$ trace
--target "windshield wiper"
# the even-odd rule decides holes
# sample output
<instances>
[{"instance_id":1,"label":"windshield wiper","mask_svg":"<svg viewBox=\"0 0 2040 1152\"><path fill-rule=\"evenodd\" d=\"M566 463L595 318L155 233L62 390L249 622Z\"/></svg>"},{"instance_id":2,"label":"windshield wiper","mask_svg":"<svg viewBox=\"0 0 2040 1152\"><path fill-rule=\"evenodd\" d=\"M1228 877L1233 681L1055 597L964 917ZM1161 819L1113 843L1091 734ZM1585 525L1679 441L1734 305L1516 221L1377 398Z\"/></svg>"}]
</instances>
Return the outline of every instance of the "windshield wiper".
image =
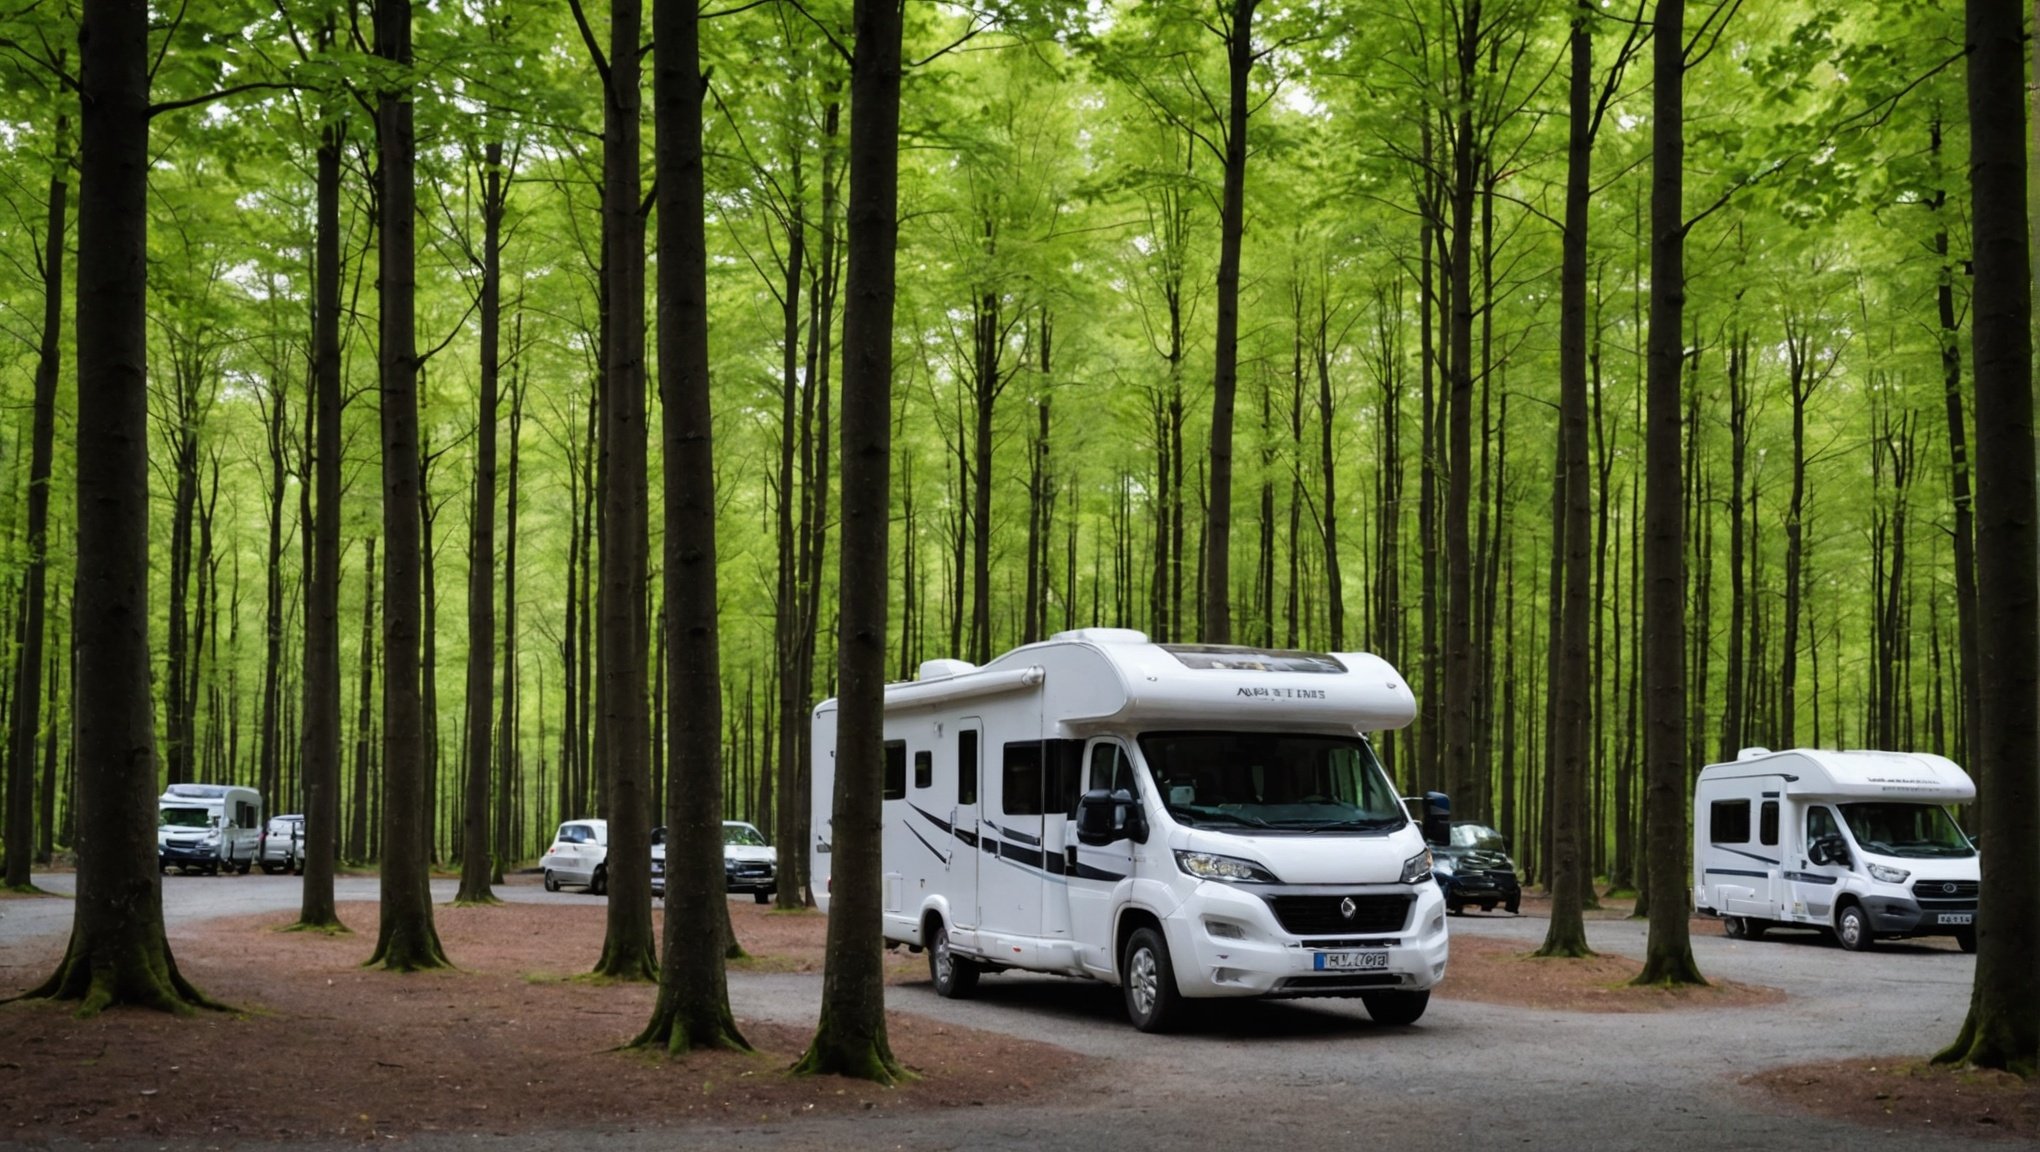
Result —
<instances>
[{"instance_id":1,"label":"windshield wiper","mask_svg":"<svg viewBox=\"0 0 2040 1152\"><path fill-rule=\"evenodd\" d=\"M1358 818L1318 822L1295 821L1290 823L1311 833L1335 830L1368 830L1388 828L1398 826L1398 822L1392 817L1381 818Z\"/></svg>"},{"instance_id":2,"label":"windshield wiper","mask_svg":"<svg viewBox=\"0 0 2040 1152\"><path fill-rule=\"evenodd\" d=\"M1187 809L1183 812L1201 823L1208 821L1221 821L1248 827L1274 827L1268 821L1248 814L1220 811Z\"/></svg>"}]
</instances>

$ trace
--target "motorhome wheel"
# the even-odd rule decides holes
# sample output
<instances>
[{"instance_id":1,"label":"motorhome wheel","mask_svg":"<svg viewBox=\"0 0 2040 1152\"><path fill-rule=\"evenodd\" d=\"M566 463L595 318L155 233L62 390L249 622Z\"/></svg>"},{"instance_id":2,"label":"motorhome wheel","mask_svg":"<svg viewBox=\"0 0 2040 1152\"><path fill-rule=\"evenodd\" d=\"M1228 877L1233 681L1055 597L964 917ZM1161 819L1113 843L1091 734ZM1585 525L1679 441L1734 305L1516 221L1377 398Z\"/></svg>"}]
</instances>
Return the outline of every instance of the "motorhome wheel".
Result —
<instances>
[{"instance_id":1,"label":"motorhome wheel","mask_svg":"<svg viewBox=\"0 0 2040 1152\"><path fill-rule=\"evenodd\" d=\"M1873 944L1874 936L1865 914L1859 905L1851 904L1840 911L1837 919L1836 936L1844 949L1854 951L1867 950Z\"/></svg>"},{"instance_id":2,"label":"motorhome wheel","mask_svg":"<svg viewBox=\"0 0 2040 1152\"><path fill-rule=\"evenodd\" d=\"M946 927L937 922L927 950L932 981L938 994L945 998L958 999L968 997L977 984L981 971L978 965L968 959L956 956L951 950Z\"/></svg>"},{"instance_id":3,"label":"motorhome wheel","mask_svg":"<svg viewBox=\"0 0 2040 1152\"><path fill-rule=\"evenodd\" d=\"M1182 1012L1182 1004L1173 973L1166 941L1158 930L1144 927L1134 932L1128 944L1122 968L1122 985L1128 1015L1137 1029L1150 1033L1167 1032L1175 1026Z\"/></svg>"},{"instance_id":4,"label":"motorhome wheel","mask_svg":"<svg viewBox=\"0 0 2040 1152\"><path fill-rule=\"evenodd\" d=\"M1390 991L1363 993L1362 1000L1371 1017L1376 1023L1388 1026L1408 1026L1421 1018L1427 1008L1430 990L1417 991Z\"/></svg>"}]
</instances>

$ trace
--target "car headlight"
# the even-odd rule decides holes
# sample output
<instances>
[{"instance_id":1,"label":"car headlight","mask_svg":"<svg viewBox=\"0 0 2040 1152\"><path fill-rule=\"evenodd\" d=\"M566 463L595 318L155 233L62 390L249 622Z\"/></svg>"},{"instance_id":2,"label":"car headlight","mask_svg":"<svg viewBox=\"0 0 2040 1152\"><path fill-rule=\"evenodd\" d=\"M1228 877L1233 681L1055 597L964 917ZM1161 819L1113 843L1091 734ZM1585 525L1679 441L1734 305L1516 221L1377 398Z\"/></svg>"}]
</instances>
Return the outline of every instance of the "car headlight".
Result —
<instances>
[{"instance_id":1,"label":"car headlight","mask_svg":"<svg viewBox=\"0 0 2040 1152\"><path fill-rule=\"evenodd\" d=\"M1876 863L1869 863L1866 868L1873 879L1884 883L1901 884L1909 878L1909 871Z\"/></svg>"},{"instance_id":2,"label":"car headlight","mask_svg":"<svg viewBox=\"0 0 2040 1152\"><path fill-rule=\"evenodd\" d=\"M1433 873L1449 875L1456 872L1457 862L1454 857L1446 855L1434 855L1430 866ZM1406 870L1409 864L1406 862Z\"/></svg>"},{"instance_id":3,"label":"car headlight","mask_svg":"<svg viewBox=\"0 0 2040 1152\"><path fill-rule=\"evenodd\" d=\"M1175 857L1180 869L1186 874L1199 879L1230 882L1277 883L1277 878L1264 867L1246 859L1198 851L1176 850Z\"/></svg>"},{"instance_id":4,"label":"car headlight","mask_svg":"<svg viewBox=\"0 0 2040 1152\"><path fill-rule=\"evenodd\" d=\"M1400 882L1406 884L1414 884L1431 877L1434 866L1434 859L1429 847L1404 861Z\"/></svg>"}]
</instances>

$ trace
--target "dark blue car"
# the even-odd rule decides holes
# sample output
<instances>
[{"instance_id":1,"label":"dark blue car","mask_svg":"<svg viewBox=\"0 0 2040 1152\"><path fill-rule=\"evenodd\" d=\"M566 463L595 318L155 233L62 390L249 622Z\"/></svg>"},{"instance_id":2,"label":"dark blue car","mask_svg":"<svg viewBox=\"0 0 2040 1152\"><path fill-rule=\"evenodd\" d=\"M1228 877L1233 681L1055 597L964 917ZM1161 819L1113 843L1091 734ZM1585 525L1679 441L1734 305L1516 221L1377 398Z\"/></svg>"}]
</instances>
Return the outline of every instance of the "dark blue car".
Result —
<instances>
[{"instance_id":1,"label":"dark blue car","mask_svg":"<svg viewBox=\"0 0 2040 1152\"><path fill-rule=\"evenodd\" d=\"M1433 847L1433 872L1451 914L1459 915L1468 907L1477 907L1486 913L1500 907L1512 914L1520 911L1521 889L1515 865L1508 853L1507 839L1490 826L1472 822L1456 822L1451 825L1449 844Z\"/></svg>"}]
</instances>

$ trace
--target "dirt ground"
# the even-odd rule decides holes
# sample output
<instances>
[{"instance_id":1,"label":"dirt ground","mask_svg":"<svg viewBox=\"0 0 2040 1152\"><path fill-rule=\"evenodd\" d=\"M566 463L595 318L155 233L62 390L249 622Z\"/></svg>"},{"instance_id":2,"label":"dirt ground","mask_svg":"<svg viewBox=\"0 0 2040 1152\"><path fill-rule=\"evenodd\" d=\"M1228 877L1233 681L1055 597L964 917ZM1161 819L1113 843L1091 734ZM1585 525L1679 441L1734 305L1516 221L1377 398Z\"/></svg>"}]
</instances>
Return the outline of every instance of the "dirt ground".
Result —
<instances>
[{"instance_id":1,"label":"dirt ground","mask_svg":"<svg viewBox=\"0 0 2040 1152\"><path fill-rule=\"evenodd\" d=\"M1916 1056L1866 1059L1774 1069L1743 1080L1769 1091L1779 1102L1820 1115L1882 1130L1998 1137L2030 1141L2040 1139L2040 1080L2027 1081L2009 1073L1933 1066Z\"/></svg>"},{"instance_id":2,"label":"dirt ground","mask_svg":"<svg viewBox=\"0 0 2040 1152\"><path fill-rule=\"evenodd\" d=\"M567 1126L630 1128L683 1124L690 1119L755 1120L867 1109L910 1109L1051 1098L1073 1080L1085 1061L1062 1049L893 1013L888 1030L895 1055L919 1077L895 1090L832 1077L794 1078L784 1074L812 1037L812 1028L738 1021L756 1053L697 1053L677 1060L621 1049L650 1016L651 986L600 984L569 978L594 966L603 934L604 907L518 904L434 911L438 929L459 971L402 976L360 968L373 944L374 906L343 903L340 915L357 933L338 937L277 931L289 914L207 922L204 932L172 934L180 969L236 1011L178 1019L152 1012L118 1009L80 1022L61 1004L0 1005L0 1140L153 1136L201 1138L361 1138L433 1131L497 1133ZM756 957L736 965L784 971L820 970L824 919L731 904L737 936ZM0 974L0 997L47 973L61 952L54 944L35 955L14 954ZM895 966L894 980L927 978L916 956Z\"/></svg>"},{"instance_id":3,"label":"dirt ground","mask_svg":"<svg viewBox=\"0 0 2040 1152\"><path fill-rule=\"evenodd\" d=\"M154 1136L220 1139L294 1137L366 1139L435 1131L504 1133L569 1126L630 1129L708 1120L770 1120L807 1114L968 1106L989 1100L1050 1102L1076 1082L1088 1062L1062 1049L894 1012L889 1025L894 1051L919 1078L895 1090L832 1078L795 1079L783 1073L810 1039L811 1028L739 1020L756 1053L701 1053L675 1060L622 1049L650 1013L653 988L578 980L598 958L605 909L589 905L525 904L434 911L457 972L396 976L360 968L373 943L374 905L343 904L342 916L358 933L338 937L281 932L287 913L211 922L172 934L180 965L203 989L236 1009L181 1019L123 1009L80 1022L63 1005L0 1005L0 1141ZM2040 1089L2011 1077L1929 1068L1914 1058L1788 1067L1748 1078L1787 1106L1883 1129L1903 1126L2030 1138L2040 1134ZM1776 989L1725 982L1677 992L1629 987L1639 962L1611 954L1577 962L1534 959L1523 942L1461 932L1440 997L1563 1011L1635 1013L1766 1005L1785 999ZM732 922L749 955L735 971L820 972L826 919L732 902ZM0 998L46 975L61 946L49 941L0 954ZM889 983L926 983L925 958L890 952ZM1627 916L1627 903L1612 902L1596 918ZM1523 910L1534 917L1547 907L1533 896ZM1719 932L1713 921L1695 921L1695 933Z\"/></svg>"}]
</instances>

